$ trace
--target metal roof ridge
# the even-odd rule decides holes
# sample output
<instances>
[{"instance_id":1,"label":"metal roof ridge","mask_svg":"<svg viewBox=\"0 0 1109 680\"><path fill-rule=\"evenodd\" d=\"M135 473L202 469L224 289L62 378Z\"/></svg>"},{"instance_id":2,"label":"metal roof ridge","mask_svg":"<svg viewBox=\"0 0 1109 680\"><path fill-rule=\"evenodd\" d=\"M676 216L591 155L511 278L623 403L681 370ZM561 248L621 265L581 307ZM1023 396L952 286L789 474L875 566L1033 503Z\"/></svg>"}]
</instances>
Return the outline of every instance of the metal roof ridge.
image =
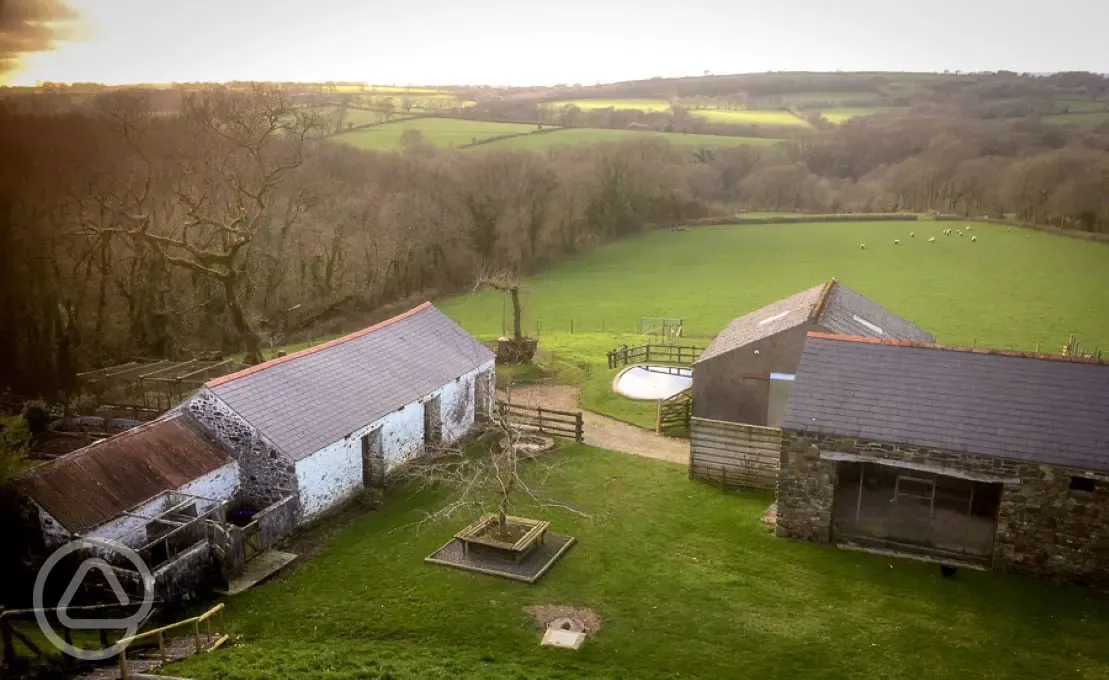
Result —
<instances>
[{"instance_id":1,"label":"metal roof ridge","mask_svg":"<svg viewBox=\"0 0 1109 680\"><path fill-rule=\"evenodd\" d=\"M396 323L428 309L434 307L429 300L414 308L368 327L315 346L309 347L302 350L255 365L227 375L216 378L204 383L204 387L211 388L222 385L237 379L298 358L311 355L349 341L362 337L380 329Z\"/></svg>"},{"instance_id":2,"label":"metal roof ridge","mask_svg":"<svg viewBox=\"0 0 1109 680\"><path fill-rule=\"evenodd\" d=\"M816 331L809 331L806 336L816 339L868 344L919 348L955 352L1015 357L1069 363L1098 365L1109 366L1109 361L1092 357L1069 356L1037 352L1032 352L980 347L972 347L882 338L859 336L852 336Z\"/></svg>"},{"instance_id":3,"label":"metal roof ridge","mask_svg":"<svg viewBox=\"0 0 1109 680\"><path fill-rule=\"evenodd\" d=\"M175 420L182 416L182 412L175 412L171 411L150 421L92 442L80 448L42 463L19 475L15 480L32 478L48 470L93 453L101 446L108 442L115 442L133 435L138 434L152 428L157 425Z\"/></svg>"}]
</instances>

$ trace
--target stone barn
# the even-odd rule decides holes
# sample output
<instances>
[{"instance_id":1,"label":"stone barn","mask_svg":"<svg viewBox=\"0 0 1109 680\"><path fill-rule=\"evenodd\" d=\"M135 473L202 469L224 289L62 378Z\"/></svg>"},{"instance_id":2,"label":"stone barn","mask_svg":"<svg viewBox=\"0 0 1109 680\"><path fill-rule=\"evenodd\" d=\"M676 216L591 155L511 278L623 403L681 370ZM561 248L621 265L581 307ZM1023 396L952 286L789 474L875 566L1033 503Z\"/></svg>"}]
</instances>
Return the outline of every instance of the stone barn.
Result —
<instances>
[{"instance_id":1,"label":"stone barn","mask_svg":"<svg viewBox=\"0 0 1109 680\"><path fill-rule=\"evenodd\" d=\"M1109 584L1109 365L1097 360L934 345L813 333L808 336L784 417L778 488L777 534L781 536L900 553L948 563L962 563L1102 585Z\"/></svg>"},{"instance_id":2,"label":"stone barn","mask_svg":"<svg viewBox=\"0 0 1109 680\"><path fill-rule=\"evenodd\" d=\"M776 427L780 421L808 331L823 331L840 334L934 343L934 337L914 324L899 317L883 307L833 280L778 301L732 321L709 345L693 365L693 418Z\"/></svg>"},{"instance_id":3,"label":"stone barn","mask_svg":"<svg viewBox=\"0 0 1109 680\"><path fill-rule=\"evenodd\" d=\"M23 499L23 519L39 532L28 532L30 541L13 549L32 557L45 554L78 537L106 539L121 543L136 551L153 572L161 597L192 590L214 578L207 520L222 524L224 507L239 494L239 463L187 413L173 413L40 465L16 479L14 486Z\"/></svg>"},{"instance_id":4,"label":"stone barn","mask_svg":"<svg viewBox=\"0 0 1109 680\"><path fill-rule=\"evenodd\" d=\"M495 391L494 354L427 302L407 312L360 331L208 382L182 406L234 453L241 469L243 501L260 509L290 494L298 499L302 524L347 500L362 489L382 486L386 471L413 455L467 435L478 421L491 414Z\"/></svg>"}]
</instances>

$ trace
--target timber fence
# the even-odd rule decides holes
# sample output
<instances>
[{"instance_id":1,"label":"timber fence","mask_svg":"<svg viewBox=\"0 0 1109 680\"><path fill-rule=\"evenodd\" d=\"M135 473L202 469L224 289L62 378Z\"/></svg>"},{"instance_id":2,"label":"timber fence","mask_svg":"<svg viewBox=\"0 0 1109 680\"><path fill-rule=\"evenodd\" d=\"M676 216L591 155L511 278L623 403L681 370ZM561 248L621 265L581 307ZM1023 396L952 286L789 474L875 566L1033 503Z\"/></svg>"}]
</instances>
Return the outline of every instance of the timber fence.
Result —
<instances>
[{"instance_id":1,"label":"timber fence","mask_svg":"<svg viewBox=\"0 0 1109 680\"><path fill-rule=\"evenodd\" d=\"M540 407L528 406L497 400L497 414L510 425L523 428L545 434L573 439L580 443L584 441L583 417L581 411L565 411Z\"/></svg>"},{"instance_id":2,"label":"timber fence","mask_svg":"<svg viewBox=\"0 0 1109 680\"><path fill-rule=\"evenodd\" d=\"M703 348L694 346L646 344L632 347L624 346L608 352L608 368L612 369L630 364L649 363L674 364L682 366L690 366L703 353Z\"/></svg>"},{"instance_id":3,"label":"timber fence","mask_svg":"<svg viewBox=\"0 0 1109 680\"><path fill-rule=\"evenodd\" d=\"M690 453L689 476L718 486L723 489L734 487L747 487L765 489L776 489L781 452L781 429L692 417L690 424Z\"/></svg>"}]
</instances>

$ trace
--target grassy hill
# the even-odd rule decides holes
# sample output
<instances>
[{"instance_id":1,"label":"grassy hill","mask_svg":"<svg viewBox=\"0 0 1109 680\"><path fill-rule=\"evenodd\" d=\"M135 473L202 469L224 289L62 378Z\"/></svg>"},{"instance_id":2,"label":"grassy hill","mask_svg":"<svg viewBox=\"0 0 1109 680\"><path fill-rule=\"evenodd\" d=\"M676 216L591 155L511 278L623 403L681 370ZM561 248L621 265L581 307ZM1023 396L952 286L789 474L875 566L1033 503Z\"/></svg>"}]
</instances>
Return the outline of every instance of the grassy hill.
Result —
<instances>
[{"instance_id":1,"label":"grassy hill","mask_svg":"<svg viewBox=\"0 0 1109 680\"><path fill-rule=\"evenodd\" d=\"M402 133L406 130L419 130L427 141L438 146L455 147L470 144L474 141L507 134L518 134L530 132L537 129L536 125L479 121L460 119L431 117L407 120L375 126L367 129L344 133L335 137L335 140L364 149L387 150L399 148Z\"/></svg>"},{"instance_id":2,"label":"grassy hill","mask_svg":"<svg viewBox=\"0 0 1109 680\"><path fill-rule=\"evenodd\" d=\"M648 137L661 138L678 145L700 147L754 145L768 145L781 141L776 139L698 134L664 133L616 129L570 128L548 133L530 135L495 141L475 148L488 149L516 149L541 150L563 145L570 146L588 144L605 141L620 141Z\"/></svg>"}]
</instances>

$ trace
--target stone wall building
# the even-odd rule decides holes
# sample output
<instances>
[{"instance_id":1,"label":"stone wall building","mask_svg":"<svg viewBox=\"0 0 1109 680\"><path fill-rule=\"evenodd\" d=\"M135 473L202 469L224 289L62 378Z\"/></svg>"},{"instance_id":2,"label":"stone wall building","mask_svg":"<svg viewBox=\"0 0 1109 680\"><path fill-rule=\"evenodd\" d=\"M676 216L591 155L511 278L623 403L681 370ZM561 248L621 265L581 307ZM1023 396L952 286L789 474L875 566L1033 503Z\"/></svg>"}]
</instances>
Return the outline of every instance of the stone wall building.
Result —
<instances>
[{"instance_id":1,"label":"stone wall building","mask_svg":"<svg viewBox=\"0 0 1109 680\"><path fill-rule=\"evenodd\" d=\"M250 557L363 490L382 488L387 471L416 453L460 439L493 410L495 390L494 354L427 302L417 308L347 336L209 381L179 407L163 417L36 467L15 481L24 518L34 540L19 549L31 563L75 538L111 539L136 549L171 599L213 575L235 573ZM249 519L250 542L245 546L244 529L229 520L230 509Z\"/></svg>"},{"instance_id":2,"label":"stone wall building","mask_svg":"<svg viewBox=\"0 0 1109 680\"><path fill-rule=\"evenodd\" d=\"M948 563L964 563L1091 584L1109 584L1109 365L1093 360L930 345L809 333L784 419L778 490L777 535L792 538L898 552Z\"/></svg>"},{"instance_id":3,"label":"stone wall building","mask_svg":"<svg viewBox=\"0 0 1109 680\"><path fill-rule=\"evenodd\" d=\"M811 331L824 331L848 335L928 342L934 342L934 336L834 280L778 301L734 320L716 336L693 365L693 417L763 426L779 426L807 333Z\"/></svg>"}]
</instances>

